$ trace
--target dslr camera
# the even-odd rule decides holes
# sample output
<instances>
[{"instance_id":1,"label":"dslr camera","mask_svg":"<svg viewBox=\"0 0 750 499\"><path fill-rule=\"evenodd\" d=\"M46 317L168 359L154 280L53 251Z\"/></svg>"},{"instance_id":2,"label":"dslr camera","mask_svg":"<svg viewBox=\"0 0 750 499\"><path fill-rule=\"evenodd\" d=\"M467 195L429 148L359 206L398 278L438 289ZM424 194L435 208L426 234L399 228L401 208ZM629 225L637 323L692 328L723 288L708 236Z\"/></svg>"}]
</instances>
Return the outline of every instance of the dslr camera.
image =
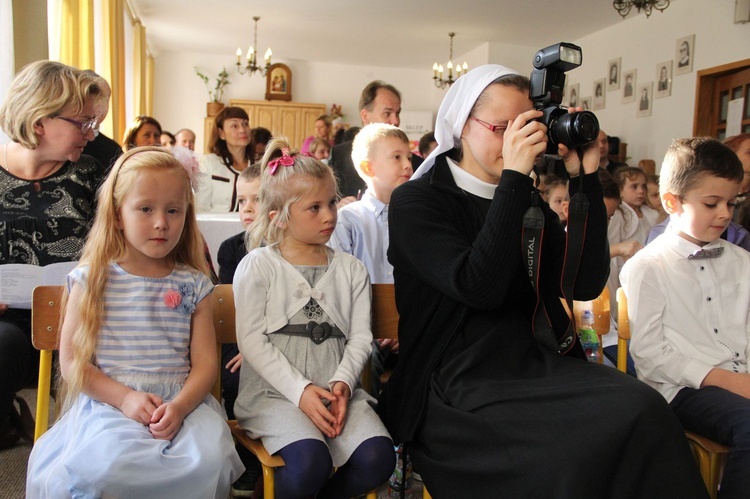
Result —
<instances>
[{"instance_id":1,"label":"dslr camera","mask_svg":"<svg viewBox=\"0 0 750 499\"><path fill-rule=\"evenodd\" d=\"M539 50L534 57L533 64L535 69L531 72L529 96L537 110L543 111L543 115L536 120L547 125L549 138L546 155L558 156L558 144L565 144L570 150L585 145L597 138L599 131L599 123L595 115L589 111L576 112L571 114L561 107L566 72L580 66L582 62L582 49L571 43L561 42Z\"/></svg>"}]
</instances>

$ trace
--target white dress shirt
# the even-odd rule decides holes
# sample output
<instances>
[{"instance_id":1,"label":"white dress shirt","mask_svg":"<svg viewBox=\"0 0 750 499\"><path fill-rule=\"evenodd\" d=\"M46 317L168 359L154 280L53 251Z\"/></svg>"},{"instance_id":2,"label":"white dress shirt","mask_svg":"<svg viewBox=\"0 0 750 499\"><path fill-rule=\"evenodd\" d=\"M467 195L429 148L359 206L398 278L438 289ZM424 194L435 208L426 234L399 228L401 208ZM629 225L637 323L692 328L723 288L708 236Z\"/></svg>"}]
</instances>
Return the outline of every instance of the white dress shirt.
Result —
<instances>
[{"instance_id":1,"label":"white dress shirt","mask_svg":"<svg viewBox=\"0 0 750 499\"><path fill-rule=\"evenodd\" d=\"M212 212L221 212L225 213L237 211L236 185L240 172L229 166L216 154L206 154L200 161L200 166L205 178L196 194L196 209L197 213Z\"/></svg>"},{"instance_id":2,"label":"white dress shirt","mask_svg":"<svg viewBox=\"0 0 750 499\"><path fill-rule=\"evenodd\" d=\"M329 246L336 250L353 255L363 263L369 272L371 282L377 284L390 284L394 283L393 274L393 267L387 259L387 252L389 244L388 221L388 206L366 191L361 200L349 204L338 210L338 218L335 230L329 242Z\"/></svg>"},{"instance_id":3,"label":"white dress shirt","mask_svg":"<svg viewBox=\"0 0 750 499\"><path fill-rule=\"evenodd\" d=\"M720 239L707 245L703 249L723 247L723 253L716 258L688 259L688 255L702 248L669 229L624 264L620 278L627 297L631 331L630 351L636 365L638 378L655 388L670 402L683 387L699 388L709 371L715 367L734 372L747 373L750 300L750 253L739 247Z\"/></svg>"}]
</instances>

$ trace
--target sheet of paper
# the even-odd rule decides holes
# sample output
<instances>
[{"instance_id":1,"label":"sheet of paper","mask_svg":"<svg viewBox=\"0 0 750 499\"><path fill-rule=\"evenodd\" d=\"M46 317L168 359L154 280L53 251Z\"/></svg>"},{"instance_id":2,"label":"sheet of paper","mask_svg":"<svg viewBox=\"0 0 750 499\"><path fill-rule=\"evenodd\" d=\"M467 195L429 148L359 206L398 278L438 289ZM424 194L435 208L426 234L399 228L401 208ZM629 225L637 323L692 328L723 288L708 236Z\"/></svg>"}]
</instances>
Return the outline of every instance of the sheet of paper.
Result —
<instances>
[{"instance_id":1,"label":"sheet of paper","mask_svg":"<svg viewBox=\"0 0 750 499\"><path fill-rule=\"evenodd\" d=\"M731 137L741 133L741 129L742 115L744 107L744 98L740 98L729 101L728 105L727 114L726 137Z\"/></svg>"},{"instance_id":2,"label":"sheet of paper","mask_svg":"<svg viewBox=\"0 0 750 499\"><path fill-rule=\"evenodd\" d=\"M12 264L0 265L0 303L6 304L12 308L31 309L32 293L34 288L39 285L65 285L66 276L79 262L58 262L44 267L24 264Z\"/></svg>"}]
</instances>

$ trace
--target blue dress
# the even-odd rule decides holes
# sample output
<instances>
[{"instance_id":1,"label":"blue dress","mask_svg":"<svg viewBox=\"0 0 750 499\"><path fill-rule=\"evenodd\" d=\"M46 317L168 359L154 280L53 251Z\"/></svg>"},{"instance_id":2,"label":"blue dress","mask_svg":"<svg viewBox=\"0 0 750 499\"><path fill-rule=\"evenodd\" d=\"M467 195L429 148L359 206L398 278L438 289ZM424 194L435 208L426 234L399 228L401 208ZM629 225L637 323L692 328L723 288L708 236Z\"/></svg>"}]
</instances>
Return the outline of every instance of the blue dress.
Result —
<instances>
[{"instance_id":1,"label":"blue dress","mask_svg":"<svg viewBox=\"0 0 750 499\"><path fill-rule=\"evenodd\" d=\"M231 436L218 404L210 394L184 420L181 429L171 441L155 439L145 426L125 416L120 410L81 394L73 406L34 446L28 463L27 498L87 498L112 497L165 498L227 498L232 481L237 479L244 469L236 453ZM116 264L112 264L104 297L104 317L96 348L96 364L108 376L136 390L154 393L167 402L178 394L190 370L189 352L191 315L196 305L212 291L212 284L205 275L178 264L171 274L163 278L146 278L129 274ZM69 289L75 283L85 286L88 269L78 267L68 277ZM179 297L167 304L166 294Z\"/></svg>"}]
</instances>

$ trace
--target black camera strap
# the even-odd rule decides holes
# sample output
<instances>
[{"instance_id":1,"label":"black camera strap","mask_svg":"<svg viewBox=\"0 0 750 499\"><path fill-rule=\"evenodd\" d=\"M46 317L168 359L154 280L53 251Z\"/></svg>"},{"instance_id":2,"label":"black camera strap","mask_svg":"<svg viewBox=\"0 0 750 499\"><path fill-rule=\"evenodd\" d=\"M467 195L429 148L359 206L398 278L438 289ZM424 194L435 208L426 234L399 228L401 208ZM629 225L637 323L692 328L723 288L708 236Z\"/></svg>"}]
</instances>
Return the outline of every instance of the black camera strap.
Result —
<instances>
[{"instance_id":1,"label":"black camera strap","mask_svg":"<svg viewBox=\"0 0 750 499\"><path fill-rule=\"evenodd\" d=\"M531 196L531 205L524 214L522 236L522 252L529 278L537 296L532 327L537 340L545 347L563 354L569 351L575 343L576 327L573 315L573 290L582 254L588 213L589 203L581 185L578 191L570 201L563 269L561 277L561 289L571 315L566 331L559 337L554 331L539 290L540 267L545 219L541 206L541 195L535 188Z\"/></svg>"}]
</instances>

